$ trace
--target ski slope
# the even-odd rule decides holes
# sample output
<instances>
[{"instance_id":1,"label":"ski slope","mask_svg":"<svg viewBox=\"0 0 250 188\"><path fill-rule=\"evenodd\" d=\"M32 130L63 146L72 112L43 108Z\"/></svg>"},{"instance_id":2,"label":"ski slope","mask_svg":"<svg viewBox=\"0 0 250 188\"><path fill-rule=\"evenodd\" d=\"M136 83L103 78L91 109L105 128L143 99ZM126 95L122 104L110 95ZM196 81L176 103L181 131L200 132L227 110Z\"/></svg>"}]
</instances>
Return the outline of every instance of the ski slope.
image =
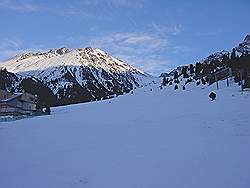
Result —
<instances>
[{"instance_id":1,"label":"ski slope","mask_svg":"<svg viewBox=\"0 0 250 188\"><path fill-rule=\"evenodd\" d=\"M134 94L130 94L109 100L61 107L52 109L52 115L32 118L11 122L0 122L0 188L99 188L103 187L110 188L240 188L250 188L250 107L250 92L240 92L239 86L231 84L227 89L221 82L219 91L215 90L215 85L208 87L187 87L186 91L178 90L174 92L173 87L165 87L161 91L156 84L135 90ZM210 91L216 91L218 100L210 101L208 95Z\"/></svg>"}]
</instances>

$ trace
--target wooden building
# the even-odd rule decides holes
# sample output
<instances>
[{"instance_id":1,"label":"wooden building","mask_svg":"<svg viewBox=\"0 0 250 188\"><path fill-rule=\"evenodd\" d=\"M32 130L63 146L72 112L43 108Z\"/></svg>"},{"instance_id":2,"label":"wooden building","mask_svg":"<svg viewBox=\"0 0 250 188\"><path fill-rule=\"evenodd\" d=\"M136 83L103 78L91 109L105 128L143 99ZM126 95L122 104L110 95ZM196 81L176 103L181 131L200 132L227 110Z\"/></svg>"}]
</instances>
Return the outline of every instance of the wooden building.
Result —
<instances>
[{"instance_id":1,"label":"wooden building","mask_svg":"<svg viewBox=\"0 0 250 188\"><path fill-rule=\"evenodd\" d=\"M230 68L224 68L226 69L222 69L216 72L210 74L209 73L207 77L209 84L210 85L214 83L219 81L220 80L228 79L228 78L232 77L232 69Z\"/></svg>"},{"instance_id":2,"label":"wooden building","mask_svg":"<svg viewBox=\"0 0 250 188\"><path fill-rule=\"evenodd\" d=\"M16 116L21 115L26 115L31 114L36 111L36 100L37 100L36 96L32 95L28 93L14 93L14 94L1 90L0 91L0 116L12 115Z\"/></svg>"}]
</instances>

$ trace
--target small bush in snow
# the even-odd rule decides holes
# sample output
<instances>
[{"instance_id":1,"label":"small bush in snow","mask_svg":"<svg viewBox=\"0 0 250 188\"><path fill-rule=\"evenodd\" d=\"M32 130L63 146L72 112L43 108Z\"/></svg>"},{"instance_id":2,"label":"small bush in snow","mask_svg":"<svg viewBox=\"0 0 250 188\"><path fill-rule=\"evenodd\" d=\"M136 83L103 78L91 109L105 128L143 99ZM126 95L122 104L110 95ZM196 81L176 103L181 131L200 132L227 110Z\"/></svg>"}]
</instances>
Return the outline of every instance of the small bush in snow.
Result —
<instances>
[{"instance_id":1,"label":"small bush in snow","mask_svg":"<svg viewBox=\"0 0 250 188\"><path fill-rule=\"evenodd\" d=\"M178 85L175 85L174 90L177 90L178 89Z\"/></svg>"},{"instance_id":2,"label":"small bush in snow","mask_svg":"<svg viewBox=\"0 0 250 188\"><path fill-rule=\"evenodd\" d=\"M209 98L212 100L215 100L216 98L216 93L212 92L209 94Z\"/></svg>"},{"instance_id":3,"label":"small bush in snow","mask_svg":"<svg viewBox=\"0 0 250 188\"><path fill-rule=\"evenodd\" d=\"M184 90L187 88L184 86L181 88Z\"/></svg>"},{"instance_id":4,"label":"small bush in snow","mask_svg":"<svg viewBox=\"0 0 250 188\"><path fill-rule=\"evenodd\" d=\"M180 82L178 78L174 80L174 83L179 84Z\"/></svg>"},{"instance_id":5,"label":"small bush in snow","mask_svg":"<svg viewBox=\"0 0 250 188\"><path fill-rule=\"evenodd\" d=\"M187 79L185 83L187 84L192 82L192 78L191 77Z\"/></svg>"},{"instance_id":6,"label":"small bush in snow","mask_svg":"<svg viewBox=\"0 0 250 188\"><path fill-rule=\"evenodd\" d=\"M206 81L203 77L201 80L201 81L203 85L206 85Z\"/></svg>"},{"instance_id":7,"label":"small bush in snow","mask_svg":"<svg viewBox=\"0 0 250 188\"><path fill-rule=\"evenodd\" d=\"M51 114L51 110L50 107L46 107L45 112L46 114L50 115Z\"/></svg>"}]
</instances>

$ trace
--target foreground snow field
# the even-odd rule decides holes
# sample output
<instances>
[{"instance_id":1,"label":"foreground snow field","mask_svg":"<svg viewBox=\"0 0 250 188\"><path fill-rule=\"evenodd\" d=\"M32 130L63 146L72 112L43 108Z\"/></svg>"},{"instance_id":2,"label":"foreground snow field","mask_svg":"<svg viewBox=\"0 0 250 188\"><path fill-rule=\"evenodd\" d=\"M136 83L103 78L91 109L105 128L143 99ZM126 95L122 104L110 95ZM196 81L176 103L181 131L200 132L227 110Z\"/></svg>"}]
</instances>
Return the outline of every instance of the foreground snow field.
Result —
<instances>
[{"instance_id":1,"label":"foreground snow field","mask_svg":"<svg viewBox=\"0 0 250 188\"><path fill-rule=\"evenodd\" d=\"M80 187L95 188L211 188L250 188L250 92L240 92L237 85L215 91L215 86L175 91L171 88L158 89L156 85L138 89L132 94L105 101L73 105L64 107L54 108L51 116L38 117L11 122L0 123L0 188L76 188ZM208 98L208 93L213 90L217 93L217 100L212 102Z\"/></svg>"}]
</instances>

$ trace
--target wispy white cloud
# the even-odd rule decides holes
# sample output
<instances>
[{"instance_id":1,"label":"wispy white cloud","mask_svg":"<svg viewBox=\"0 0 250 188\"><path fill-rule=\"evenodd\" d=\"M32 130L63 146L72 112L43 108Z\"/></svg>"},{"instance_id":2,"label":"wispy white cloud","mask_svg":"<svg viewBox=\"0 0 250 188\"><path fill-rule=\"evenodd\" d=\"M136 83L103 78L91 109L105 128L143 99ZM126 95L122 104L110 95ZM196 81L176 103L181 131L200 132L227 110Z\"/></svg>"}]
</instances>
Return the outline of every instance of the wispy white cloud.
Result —
<instances>
[{"instance_id":1,"label":"wispy white cloud","mask_svg":"<svg viewBox=\"0 0 250 188\"><path fill-rule=\"evenodd\" d=\"M209 31L201 32L197 32L196 35L202 37L206 37L215 36L219 34L220 32L221 34L221 30L218 30L214 31Z\"/></svg>"},{"instance_id":2,"label":"wispy white cloud","mask_svg":"<svg viewBox=\"0 0 250 188\"><path fill-rule=\"evenodd\" d=\"M133 32L135 33L116 33L105 36L98 37L93 39L88 43L92 46L93 46L101 48L109 48L113 51L117 53L119 52L136 53L140 54L145 53L156 53L161 50L168 45L167 39L163 39L156 35L151 34L147 33L139 33Z\"/></svg>"},{"instance_id":3,"label":"wispy white cloud","mask_svg":"<svg viewBox=\"0 0 250 188\"><path fill-rule=\"evenodd\" d=\"M7 9L15 11L24 12L33 12L38 11L40 10L40 6L39 6L33 2L28 2L12 0L1 0L0 3L0 8Z\"/></svg>"},{"instance_id":4,"label":"wispy white cloud","mask_svg":"<svg viewBox=\"0 0 250 188\"><path fill-rule=\"evenodd\" d=\"M0 50L1 54L0 56L1 60L3 60L15 55L21 51L20 47L22 46L22 42L20 40L16 39L9 39L8 38L0 40Z\"/></svg>"},{"instance_id":5,"label":"wispy white cloud","mask_svg":"<svg viewBox=\"0 0 250 188\"><path fill-rule=\"evenodd\" d=\"M130 33L117 33L111 34L107 36L103 36L92 39L89 43L89 45L94 47L103 49L109 52L113 55L148 72L152 74L158 74L159 71L166 70L170 62L163 57L160 53L166 49L170 47L170 44L166 38L162 38L161 36L150 33L146 33L134 32Z\"/></svg>"},{"instance_id":6,"label":"wispy white cloud","mask_svg":"<svg viewBox=\"0 0 250 188\"><path fill-rule=\"evenodd\" d=\"M144 3L148 0L86 0L80 1L82 0L77 0L71 2L65 6L60 9L53 9L54 13L64 16L74 16L81 19L89 19L105 21L112 21L113 19L114 14L117 14L116 10L123 9L140 9L144 7Z\"/></svg>"},{"instance_id":7,"label":"wispy white cloud","mask_svg":"<svg viewBox=\"0 0 250 188\"><path fill-rule=\"evenodd\" d=\"M152 54L152 56L148 55L150 56L145 55L141 57L135 57L134 55L130 55L118 54L116 56L130 64L131 64L152 75L159 76L160 73L165 72L169 72L173 67L173 61L169 60L170 59L160 57L158 56L154 57Z\"/></svg>"},{"instance_id":8,"label":"wispy white cloud","mask_svg":"<svg viewBox=\"0 0 250 188\"><path fill-rule=\"evenodd\" d=\"M22 41L18 39L12 39L7 38L0 40L0 49L7 48L17 48L21 46L22 45Z\"/></svg>"},{"instance_id":9,"label":"wispy white cloud","mask_svg":"<svg viewBox=\"0 0 250 188\"><path fill-rule=\"evenodd\" d=\"M141 8L143 7L146 0L84 0L86 1L81 1L82 4L89 6L98 6L103 5L110 8L128 7L137 8Z\"/></svg>"},{"instance_id":10,"label":"wispy white cloud","mask_svg":"<svg viewBox=\"0 0 250 188\"><path fill-rule=\"evenodd\" d=\"M40 45L32 45L24 44L24 42L19 39L15 38L7 38L3 39L0 39L0 61L4 61L5 60L13 57L20 54L28 52L46 51L47 49Z\"/></svg>"},{"instance_id":11,"label":"wispy white cloud","mask_svg":"<svg viewBox=\"0 0 250 188\"><path fill-rule=\"evenodd\" d=\"M109 52L113 55L146 71L153 74L159 74L159 72L166 71L170 70L175 63L173 60L168 59L168 54L175 55L184 54L188 53L192 50L181 44L175 44L171 38L183 32L183 28L181 25L177 25L169 27L154 23L152 23L151 27L145 32L124 32L112 33L107 35L96 37L89 41L89 45L94 47L101 48Z\"/></svg>"},{"instance_id":12,"label":"wispy white cloud","mask_svg":"<svg viewBox=\"0 0 250 188\"><path fill-rule=\"evenodd\" d=\"M163 36L166 35L177 35L181 33L182 31L183 33L183 28L181 24L179 24L172 26L167 26L155 23L156 22L152 22L152 29L156 30L154 31Z\"/></svg>"},{"instance_id":13,"label":"wispy white cloud","mask_svg":"<svg viewBox=\"0 0 250 188\"><path fill-rule=\"evenodd\" d=\"M88 7L86 7L81 4L76 3L76 4L69 5L62 7L59 9L50 8L46 7L46 11L50 13L52 13L58 16L69 17L73 17L77 19L84 20L97 20L101 21L105 20L109 20L111 19L107 16L102 16L107 13L103 13L104 10L101 10L96 7L95 9Z\"/></svg>"},{"instance_id":14,"label":"wispy white cloud","mask_svg":"<svg viewBox=\"0 0 250 188\"><path fill-rule=\"evenodd\" d=\"M176 55L180 54L184 54L191 53L193 50L190 48L186 46L182 45L176 45L171 47L173 55L174 54L178 54Z\"/></svg>"}]
</instances>

